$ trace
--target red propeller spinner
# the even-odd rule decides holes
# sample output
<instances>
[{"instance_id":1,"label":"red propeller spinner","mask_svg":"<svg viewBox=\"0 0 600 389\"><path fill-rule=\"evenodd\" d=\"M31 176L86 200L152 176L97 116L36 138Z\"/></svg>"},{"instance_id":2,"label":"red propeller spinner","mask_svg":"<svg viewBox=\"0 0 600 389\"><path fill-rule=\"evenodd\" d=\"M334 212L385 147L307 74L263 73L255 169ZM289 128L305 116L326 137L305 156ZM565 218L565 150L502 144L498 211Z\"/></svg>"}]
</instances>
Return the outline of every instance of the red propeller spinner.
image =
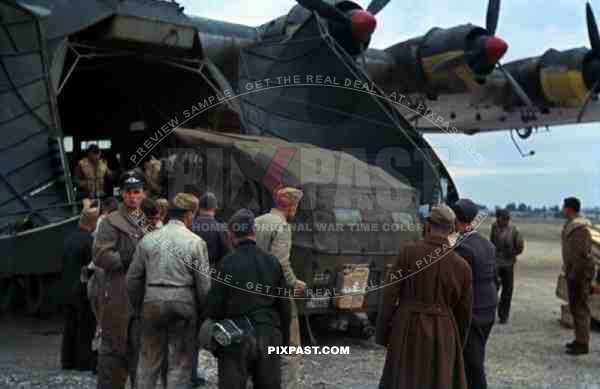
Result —
<instances>
[{"instance_id":1,"label":"red propeller spinner","mask_svg":"<svg viewBox=\"0 0 600 389\"><path fill-rule=\"evenodd\" d=\"M367 42L375 30L377 22L375 16L369 12L364 10L358 10L352 14L351 19L351 23L352 33L355 38L363 42Z\"/></svg>"},{"instance_id":2,"label":"red propeller spinner","mask_svg":"<svg viewBox=\"0 0 600 389\"><path fill-rule=\"evenodd\" d=\"M489 64L495 64L504 56L508 49L508 45L505 41L498 37L492 36L486 40L485 48L487 57Z\"/></svg>"}]
</instances>

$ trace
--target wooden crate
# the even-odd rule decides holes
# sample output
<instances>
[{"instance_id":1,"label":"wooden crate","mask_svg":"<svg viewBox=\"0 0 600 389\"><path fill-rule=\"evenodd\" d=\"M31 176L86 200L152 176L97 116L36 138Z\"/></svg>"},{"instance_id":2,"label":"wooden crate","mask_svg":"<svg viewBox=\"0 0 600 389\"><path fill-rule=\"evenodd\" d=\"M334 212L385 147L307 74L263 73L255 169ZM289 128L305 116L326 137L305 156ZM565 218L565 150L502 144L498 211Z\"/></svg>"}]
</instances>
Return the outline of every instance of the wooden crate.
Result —
<instances>
[{"instance_id":1,"label":"wooden crate","mask_svg":"<svg viewBox=\"0 0 600 389\"><path fill-rule=\"evenodd\" d=\"M368 285L369 273L369 268L367 264L353 265L344 265L342 270L338 273L337 280L337 291L341 296L335 299L335 306L339 309L357 309L362 308L365 302L365 297L363 293Z\"/></svg>"},{"instance_id":2,"label":"wooden crate","mask_svg":"<svg viewBox=\"0 0 600 389\"><path fill-rule=\"evenodd\" d=\"M562 300L568 303L568 294L566 278L564 274L560 274L557 281L556 292L556 296ZM591 315L593 319L600 322L600 294L591 294L589 300ZM566 304L560 307L562 309ZM564 318L564 314L560 316Z\"/></svg>"}]
</instances>

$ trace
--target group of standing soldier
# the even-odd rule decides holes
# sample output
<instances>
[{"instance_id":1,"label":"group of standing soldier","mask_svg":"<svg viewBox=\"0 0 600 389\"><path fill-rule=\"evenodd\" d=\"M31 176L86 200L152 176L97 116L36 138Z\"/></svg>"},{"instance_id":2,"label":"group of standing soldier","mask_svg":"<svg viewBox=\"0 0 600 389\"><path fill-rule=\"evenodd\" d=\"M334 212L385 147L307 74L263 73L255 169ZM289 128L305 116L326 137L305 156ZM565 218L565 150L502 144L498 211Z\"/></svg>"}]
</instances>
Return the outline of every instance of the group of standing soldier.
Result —
<instances>
[{"instance_id":1,"label":"group of standing soldier","mask_svg":"<svg viewBox=\"0 0 600 389\"><path fill-rule=\"evenodd\" d=\"M518 231L505 220L492 226L492 243L475 229L479 212L478 206L469 199L461 199L449 207L445 205L433 207L427 218L424 239L402 246L397 262L387 277L382 314L377 333L377 342L385 346L388 350L380 388L467 388L486 389L487 383L484 365L486 345L494 323L498 304L498 274L503 266L502 259L507 255L514 258L523 251L523 242ZM512 295L512 279L510 285L503 281L501 285L504 310L498 310L501 323L506 323ZM456 230L458 237L455 244L451 244L449 238ZM501 210L497 215L499 221L507 214ZM503 229L510 228L515 233L506 234ZM504 246L512 247L509 252Z\"/></svg>"},{"instance_id":2,"label":"group of standing soldier","mask_svg":"<svg viewBox=\"0 0 600 389\"><path fill-rule=\"evenodd\" d=\"M214 353L219 363L219 386L229 388L245 388L248 378L252 378L257 388L298 388L300 363L296 357L281 361L281 355L266 353L269 346L300 345L298 315L290 294L281 291L304 290L304 282L297 279L290 263L291 231L288 221L295 213L303 192L294 188L279 188L272 193L276 208L255 220L251 211L242 209L232 216L225 231L215 217L217 198L210 192L200 198L188 193L178 193L168 204L168 223L162 224L165 218L158 201L148 200L144 174L132 170L121 177L122 203L98 216L98 209L86 204L83 214L95 213L94 223L80 223L80 230L88 234L82 245L88 248L73 268L82 265L93 273L86 286L93 314L97 320L96 343L98 388L124 388L128 379L132 387L149 388L160 384L166 388L197 386L203 381L196 372L203 323L216 323L222 320L246 318L251 325L241 342L227 347L215 347L212 339L202 345ZM254 293L232 286L249 282L272 286L272 293ZM199 269L214 269L230 278L231 284L220 282ZM84 285L78 293L86 294Z\"/></svg>"},{"instance_id":3,"label":"group of standing soldier","mask_svg":"<svg viewBox=\"0 0 600 389\"><path fill-rule=\"evenodd\" d=\"M155 387L159 381L167 388L202 382L196 372L200 345L214 353L219 363L219 388L243 389L250 377L257 388L298 388L301 362L296 358L266 352L269 347L287 345L300 346L298 312L293 299L282 295L281 290L303 291L307 285L296 277L290 262L292 236L288 220L294 216L303 192L294 188L279 188L272 193L276 208L257 218L247 209L238 210L229 221L226 233L215 218L217 199L211 192L199 198L187 193L177 194L168 205L169 223L161 225L165 215L156 202L145 200L144 176L131 171L122 178L121 189L123 201L114 212L103 215L93 242L93 264L95 281L92 306L100 331L97 362L98 388L123 388L127 380L141 388ZM379 388L487 388L484 364L486 345L497 316L500 324L507 323L510 315L516 257L524 251L524 240L505 209L498 211L488 240L475 229L479 209L471 200L461 199L450 207L443 205L433 207L427 219L424 239L403 245L395 265L388 274L376 341L388 348ZM562 235L564 268L568 282L569 304L575 323L575 340L566 345L568 354L589 353L589 290L594 271L590 250L589 221L579 216L579 199L565 199L563 211L567 219ZM228 319L244 330L242 339L228 347L217 346L212 337L213 325ZM214 268L216 273L229 275L230 283L210 278L201 268ZM271 292L253 293L238 285L271 285ZM83 250L91 243L87 235L72 245L74 251ZM83 217L79 227L84 234L93 230L94 225ZM457 243L451 244L448 237L458 231Z\"/></svg>"}]
</instances>

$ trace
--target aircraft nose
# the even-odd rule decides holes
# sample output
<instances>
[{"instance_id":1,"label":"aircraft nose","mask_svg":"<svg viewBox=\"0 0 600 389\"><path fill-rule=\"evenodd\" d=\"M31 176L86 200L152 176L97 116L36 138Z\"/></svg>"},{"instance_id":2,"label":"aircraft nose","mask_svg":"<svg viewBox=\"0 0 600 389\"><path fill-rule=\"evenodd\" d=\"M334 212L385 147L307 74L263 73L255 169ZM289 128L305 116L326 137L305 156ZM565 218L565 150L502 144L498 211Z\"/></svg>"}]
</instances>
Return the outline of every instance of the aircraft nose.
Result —
<instances>
[{"instance_id":1,"label":"aircraft nose","mask_svg":"<svg viewBox=\"0 0 600 389\"><path fill-rule=\"evenodd\" d=\"M377 22L375 17L370 13L364 10L360 10L352 14L351 18L352 30L353 35L358 39L364 42L369 40L376 27Z\"/></svg>"},{"instance_id":2,"label":"aircraft nose","mask_svg":"<svg viewBox=\"0 0 600 389\"><path fill-rule=\"evenodd\" d=\"M493 36L487 39L486 44L486 53L488 60L490 64L494 64L498 62L505 54L508 48L508 44L503 40L497 37Z\"/></svg>"}]
</instances>

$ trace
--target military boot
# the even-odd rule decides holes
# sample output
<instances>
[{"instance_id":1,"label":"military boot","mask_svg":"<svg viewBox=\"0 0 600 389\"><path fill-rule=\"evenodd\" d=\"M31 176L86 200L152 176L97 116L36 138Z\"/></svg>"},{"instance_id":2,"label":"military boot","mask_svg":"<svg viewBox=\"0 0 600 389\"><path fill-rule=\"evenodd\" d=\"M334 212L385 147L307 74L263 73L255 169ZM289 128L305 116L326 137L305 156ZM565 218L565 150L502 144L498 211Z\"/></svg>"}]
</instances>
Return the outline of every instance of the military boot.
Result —
<instances>
[{"instance_id":1,"label":"military boot","mask_svg":"<svg viewBox=\"0 0 600 389\"><path fill-rule=\"evenodd\" d=\"M570 355L579 355L588 354L589 352L589 344L575 343L574 345L567 349L566 353Z\"/></svg>"}]
</instances>

